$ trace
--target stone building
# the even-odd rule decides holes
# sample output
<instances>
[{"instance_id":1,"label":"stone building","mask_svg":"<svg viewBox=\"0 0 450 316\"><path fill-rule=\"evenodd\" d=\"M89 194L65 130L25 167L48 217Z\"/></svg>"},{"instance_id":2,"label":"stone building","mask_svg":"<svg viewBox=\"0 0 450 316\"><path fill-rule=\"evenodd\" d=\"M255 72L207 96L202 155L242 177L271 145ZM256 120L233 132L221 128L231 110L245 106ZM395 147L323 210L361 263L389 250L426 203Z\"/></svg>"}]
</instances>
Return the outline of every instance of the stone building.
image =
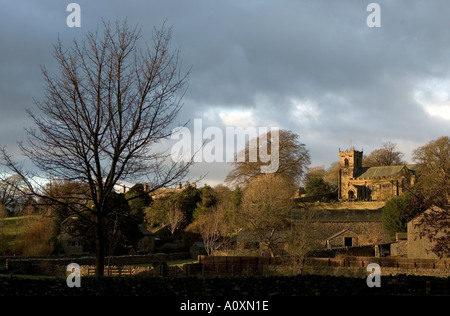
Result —
<instances>
[{"instance_id":1,"label":"stone building","mask_svg":"<svg viewBox=\"0 0 450 316\"><path fill-rule=\"evenodd\" d=\"M63 251L65 255L70 256L77 255L81 255L85 253L83 249L82 243L83 239L80 233L76 228L76 222L79 218L75 216L72 216L67 218L61 223L61 227L60 244Z\"/></svg>"},{"instance_id":2,"label":"stone building","mask_svg":"<svg viewBox=\"0 0 450 316\"><path fill-rule=\"evenodd\" d=\"M434 227L427 226L423 221L424 216L428 216L432 213L438 214L445 211L438 207L433 206L407 223L407 237L408 241L407 250L408 258L421 259L438 259L437 254L433 252L433 249L436 245L436 241L430 238L427 234L433 233L435 238L444 237L447 233L438 230ZM438 218L448 224L450 228L450 223L445 215Z\"/></svg>"},{"instance_id":3,"label":"stone building","mask_svg":"<svg viewBox=\"0 0 450 316\"><path fill-rule=\"evenodd\" d=\"M377 200L382 201L388 200L393 197L401 195L407 187L413 185L415 181L416 173L413 165L384 166L370 167L363 167L363 151L358 151L353 148L350 150L343 151L339 150L338 198L341 200L356 200L373 201Z\"/></svg>"},{"instance_id":4,"label":"stone building","mask_svg":"<svg viewBox=\"0 0 450 316\"><path fill-rule=\"evenodd\" d=\"M191 187L195 189L197 188L197 186L195 182L191 183L188 181L186 181L184 187L183 186L181 182L178 182L177 186L172 188L160 188L152 192L150 195L153 200L166 196L169 194L176 193L181 191L184 189Z\"/></svg>"}]
</instances>

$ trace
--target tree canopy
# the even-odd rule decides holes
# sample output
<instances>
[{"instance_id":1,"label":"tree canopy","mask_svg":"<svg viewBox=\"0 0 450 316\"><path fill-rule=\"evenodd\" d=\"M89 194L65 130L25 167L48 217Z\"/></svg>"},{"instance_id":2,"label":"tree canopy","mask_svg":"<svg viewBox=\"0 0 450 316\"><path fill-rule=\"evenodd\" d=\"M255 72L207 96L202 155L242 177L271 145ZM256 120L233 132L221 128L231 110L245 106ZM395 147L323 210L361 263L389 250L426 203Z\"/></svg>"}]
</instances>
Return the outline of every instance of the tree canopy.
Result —
<instances>
[{"instance_id":1,"label":"tree canopy","mask_svg":"<svg viewBox=\"0 0 450 316\"><path fill-rule=\"evenodd\" d=\"M387 232L393 236L399 232L406 232L408 218L404 215L408 207L408 198L406 194L393 198L387 201L382 211L382 223L384 228Z\"/></svg>"},{"instance_id":2,"label":"tree canopy","mask_svg":"<svg viewBox=\"0 0 450 316\"><path fill-rule=\"evenodd\" d=\"M402 159L404 155L402 152L398 151L396 144L389 142L384 143L382 148L374 150L367 156L363 160L364 167L382 166L399 165L406 164Z\"/></svg>"},{"instance_id":3,"label":"tree canopy","mask_svg":"<svg viewBox=\"0 0 450 316\"><path fill-rule=\"evenodd\" d=\"M266 149L268 154L275 150L279 150L279 155L278 168L275 173L284 177L293 184L298 186L303 177L310 162L310 155L305 145L299 141L299 135L287 130L279 130L279 137L278 148L271 148L277 144L271 144L271 132L267 133L266 137L268 145ZM234 168L227 176L225 182L232 183L245 187L252 180L262 174L261 169L261 165L267 165L267 163L261 161L258 156L258 161L254 162L247 160L244 162L232 162ZM245 154L245 157L249 157L250 148L257 146L261 146L261 136L247 142L245 150L241 154Z\"/></svg>"}]
</instances>

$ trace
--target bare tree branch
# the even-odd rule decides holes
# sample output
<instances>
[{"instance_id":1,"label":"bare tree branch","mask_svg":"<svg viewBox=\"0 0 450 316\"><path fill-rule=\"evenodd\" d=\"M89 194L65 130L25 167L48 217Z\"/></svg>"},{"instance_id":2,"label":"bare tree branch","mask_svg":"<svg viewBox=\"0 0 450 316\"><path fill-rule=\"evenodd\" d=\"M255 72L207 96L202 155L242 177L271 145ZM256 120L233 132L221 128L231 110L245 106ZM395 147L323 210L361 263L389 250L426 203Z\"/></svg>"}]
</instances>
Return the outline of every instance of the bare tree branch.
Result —
<instances>
[{"instance_id":1,"label":"bare tree branch","mask_svg":"<svg viewBox=\"0 0 450 316\"><path fill-rule=\"evenodd\" d=\"M141 33L138 27L130 27L127 22L112 24L103 21L103 30L88 34L82 43L74 40L72 48L65 49L59 40L54 47L54 56L60 67L60 75L52 76L44 67L42 71L46 86L44 98L36 103L40 113L28 112L36 126L27 130L29 142L20 145L22 152L40 171L39 177L50 179L62 179L87 185L91 202L80 209L80 203L71 204L53 196L45 187L30 179L30 174L21 170L5 150L1 152L4 164L22 178L29 193L57 204L67 203L74 213L83 214L88 212L97 227L97 275L103 275L104 253L104 219L110 210L104 205L119 181L134 181L147 176L153 190L175 183L184 176L192 162L182 163L171 161L167 153L155 151L156 145L171 135L170 125L181 109L181 99L185 92L189 71L183 74L178 50L173 52L169 49L173 29L164 25L159 29L154 29L151 47L140 48Z\"/></svg>"}]
</instances>

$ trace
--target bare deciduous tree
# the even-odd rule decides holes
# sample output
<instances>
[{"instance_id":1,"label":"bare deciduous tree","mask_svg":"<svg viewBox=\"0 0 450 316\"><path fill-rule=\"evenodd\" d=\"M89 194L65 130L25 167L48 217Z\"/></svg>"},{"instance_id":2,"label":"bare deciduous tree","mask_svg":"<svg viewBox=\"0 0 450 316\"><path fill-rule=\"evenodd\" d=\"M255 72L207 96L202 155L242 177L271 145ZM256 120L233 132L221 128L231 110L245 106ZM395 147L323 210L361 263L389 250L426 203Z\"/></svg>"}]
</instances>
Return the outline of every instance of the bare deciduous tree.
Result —
<instances>
[{"instance_id":1,"label":"bare deciduous tree","mask_svg":"<svg viewBox=\"0 0 450 316\"><path fill-rule=\"evenodd\" d=\"M4 205L0 204L0 253L3 254L4 254L7 248L7 244L5 230L4 232L5 224L6 213L7 214L6 208Z\"/></svg>"},{"instance_id":2,"label":"bare deciduous tree","mask_svg":"<svg viewBox=\"0 0 450 316\"><path fill-rule=\"evenodd\" d=\"M6 208L15 209L20 202L23 202L23 196L21 193L19 188L23 187L24 183L19 175L13 175L11 176L7 176L5 180L0 180L0 205L3 205L5 208L5 212L8 209Z\"/></svg>"},{"instance_id":3,"label":"bare deciduous tree","mask_svg":"<svg viewBox=\"0 0 450 316\"><path fill-rule=\"evenodd\" d=\"M406 163L402 159L404 154L397 150L396 144L389 142L384 143L382 148L372 151L368 156L364 158L363 162L366 167L380 166L401 165Z\"/></svg>"},{"instance_id":4,"label":"bare deciduous tree","mask_svg":"<svg viewBox=\"0 0 450 316\"><path fill-rule=\"evenodd\" d=\"M286 250L288 254L285 258L286 265L293 274L301 273L302 270L305 265L305 261L308 253L318 247L316 239L313 232L320 229L320 224L317 220L317 215L318 211L310 208L306 208L297 213L297 219L292 223L289 236L286 243Z\"/></svg>"},{"instance_id":5,"label":"bare deciduous tree","mask_svg":"<svg viewBox=\"0 0 450 316\"><path fill-rule=\"evenodd\" d=\"M389 238L390 237L388 232L383 228L382 224L378 223L365 223L363 226L363 230L367 239L367 243L368 243L372 245L377 245L382 242L386 242Z\"/></svg>"},{"instance_id":6,"label":"bare deciduous tree","mask_svg":"<svg viewBox=\"0 0 450 316\"><path fill-rule=\"evenodd\" d=\"M174 235L175 231L186 221L186 217L183 211L176 207L172 207L174 208L169 209L167 213L166 214L167 220L171 234Z\"/></svg>"},{"instance_id":7,"label":"bare deciduous tree","mask_svg":"<svg viewBox=\"0 0 450 316\"><path fill-rule=\"evenodd\" d=\"M226 210L224 204L220 204L213 207L205 213L200 215L196 222L197 227L204 243L206 251L208 255L212 255L215 250L219 249L221 245L219 242L221 238L223 239L227 233L226 228Z\"/></svg>"},{"instance_id":8,"label":"bare deciduous tree","mask_svg":"<svg viewBox=\"0 0 450 316\"><path fill-rule=\"evenodd\" d=\"M178 51L172 52L169 48L172 31L164 25L159 29L154 30L152 47L140 48L138 44L142 32L136 27L130 27L127 23L111 25L104 21L103 32L88 33L84 42L74 41L72 48L65 49L60 41L55 45L54 56L60 67L60 76L53 76L43 69L46 87L44 100L36 102L41 114L28 111L37 128L28 129L28 143L21 146L22 151L40 171L39 177L57 178L88 185L91 202L80 209L65 203L72 212L91 219L96 228L96 275L104 275L105 237L105 218L109 211L105 205L116 184L122 181L131 181L147 175L152 190L175 183L184 176L190 163L170 162L168 152L155 151L155 145L170 137L172 130L170 126L180 109L188 74L182 74ZM12 170L20 175L32 193L58 204L63 203L45 192L43 187L37 188L31 174L26 172L14 162L12 156L2 149L3 162Z\"/></svg>"},{"instance_id":9,"label":"bare deciduous tree","mask_svg":"<svg viewBox=\"0 0 450 316\"><path fill-rule=\"evenodd\" d=\"M238 217L237 221L239 225L244 231L248 232L249 236L262 245L265 245L271 256L274 256L274 251L276 247L276 243L282 241L280 234L288 229L291 221L291 212L294 206L293 199L295 192L295 188L289 180L277 174L264 174L254 179L249 186L244 192L241 208L236 216Z\"/></svg>"}]
</instances>

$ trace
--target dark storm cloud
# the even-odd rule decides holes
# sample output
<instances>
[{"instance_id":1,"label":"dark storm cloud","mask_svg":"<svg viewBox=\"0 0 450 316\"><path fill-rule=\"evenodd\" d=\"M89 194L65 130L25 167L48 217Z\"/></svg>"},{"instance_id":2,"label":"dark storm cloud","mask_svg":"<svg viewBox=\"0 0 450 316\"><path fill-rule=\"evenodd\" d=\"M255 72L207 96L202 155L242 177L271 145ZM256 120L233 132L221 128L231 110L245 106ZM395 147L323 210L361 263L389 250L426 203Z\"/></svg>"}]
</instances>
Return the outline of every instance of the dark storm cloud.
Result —
<instances>
[{"instance_id":1,"label":"dark storm cloud","mask_svg":"<svg viewBox=\"0 0 450 316\"><path fill-rule=\"evenodd\" d=\"M143 40L149 41L153 27L161 25L166 18L168 25L173 25L173 48L181 48L181 55L186 69L192 66L189 87L184 99L185 106L178 119L180 123L196 118L204 118L208 124L222 126L226 124L222 116L231 111L245 112L257 126L274 125L291 130L299 134L311 152L314 164L328 164L336 159L338 147L348 147L350 140L367 153L389 140L396 141L401 149L410 150L442 135L448 135L448 120L430 116L414 96L426 80L449 80L450 63L449 6L445 0L417 1L375 1L381 5L381 28L369 28L366 24L368 1L353 0L341 1L256 0L236 1L181 0L79 1L82 11L82 28L70 29L65 24L67 3L55 0L46 0L35 4L24 1L9 1L0 14L0 144L13 144L23 136L23 127L28 125L24 110L33 106L33 98L41 99L43 83L39 65L44 65L51 70L58 71L51 56L52 46L59 36L68 47L73 37L80 38L88 31L93 31L102 20L124 20L142 27Z\"/></svg>"}]
</instances>

